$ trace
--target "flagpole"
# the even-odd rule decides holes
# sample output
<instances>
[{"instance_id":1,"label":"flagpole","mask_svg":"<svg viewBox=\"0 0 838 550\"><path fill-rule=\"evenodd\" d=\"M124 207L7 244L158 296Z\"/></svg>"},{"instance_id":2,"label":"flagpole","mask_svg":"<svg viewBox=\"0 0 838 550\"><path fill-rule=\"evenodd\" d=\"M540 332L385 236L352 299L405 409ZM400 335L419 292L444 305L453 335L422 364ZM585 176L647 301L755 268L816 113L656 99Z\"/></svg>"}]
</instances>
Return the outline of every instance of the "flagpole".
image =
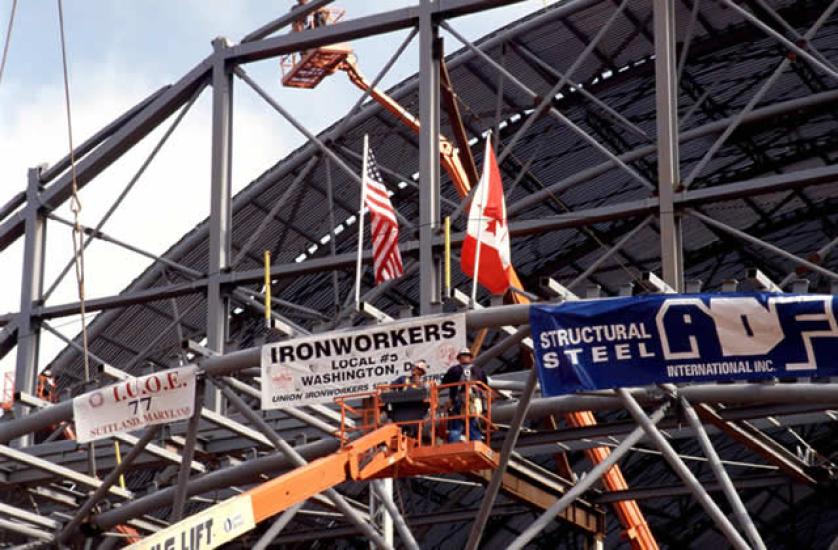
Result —
<instances>
[{"instance_id":1,"label":"flagpole","mask_svg":"<svg viewBox=\"0 0 838 550\"><path fill-rule=\"evenodd\" d=\"M365 133L363 145L362 176L362 183L360 204L358 218L358 249L356 267L355 298L354 301L355 310L358 311L360 303L360 291L363 245L364 221L364 207L366 188L366 182L368 166L368 135Z\"/></svg>"},{"instance_id":2,"label":"flagpole","mask_svg":"<svg viewBox=\"0 0 838 550\"><path fill-rule=\"evenodd\" d=\"M471 297L471 306L473 309L476 305L476 298L478 282L479 261L481 248L481 235L486 198L486 194L488 190L487 182L482 182L482 175L479 184L483 184L478 205L478 211L479 215L478 220L477 240L473 273L473 281ZM483 161L485 174L485 165L490 152L491 142L491 133L490 131L486 141L486 146Z\"/></svg>"}]
</instances>

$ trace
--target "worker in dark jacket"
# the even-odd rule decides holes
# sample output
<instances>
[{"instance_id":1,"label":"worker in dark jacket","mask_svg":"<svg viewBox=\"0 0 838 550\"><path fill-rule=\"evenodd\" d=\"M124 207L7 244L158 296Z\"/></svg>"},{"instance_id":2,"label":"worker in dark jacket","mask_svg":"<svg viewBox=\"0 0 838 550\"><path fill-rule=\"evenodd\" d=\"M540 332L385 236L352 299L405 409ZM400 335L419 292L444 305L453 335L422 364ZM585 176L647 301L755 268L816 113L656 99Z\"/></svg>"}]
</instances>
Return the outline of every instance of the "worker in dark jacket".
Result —
<instances>
[{"instance_id":1,"label":"worker in dark jacket","mask_svg":"<svg viewBox=\"0 0 838 550\"><path fill-rule=\"evenodd\" d=\"M449 368L442 380L443 385L448 384L461 383L469 380L482 382L488 384L487 377L480 367L472 366L473 358L470 348L463 348L457 355L457 363ZM460 415L464 414L463 404L465 400L464 391L466 386L454 386L449 389L449 410L451 415ZM459 442L463 437L465 423L463 419L453 419L448 422L448 442ZM470 418L469 429L469 440L482 440L483 438L477 418ZM470 401L471 414L481 414L483 404L482 399L476 395L472 395Z\"/></svg>"}]
</instances>

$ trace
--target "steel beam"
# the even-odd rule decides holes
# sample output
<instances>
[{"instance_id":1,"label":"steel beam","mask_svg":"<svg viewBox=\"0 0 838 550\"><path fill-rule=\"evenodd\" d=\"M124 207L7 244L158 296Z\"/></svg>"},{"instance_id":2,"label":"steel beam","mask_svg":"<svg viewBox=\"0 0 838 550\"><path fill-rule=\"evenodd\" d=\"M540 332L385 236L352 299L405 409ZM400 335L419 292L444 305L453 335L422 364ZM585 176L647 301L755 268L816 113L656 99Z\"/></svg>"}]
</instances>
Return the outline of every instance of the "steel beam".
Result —
<instances>
[{"instance_id":1,"label":"steel beam","mask_svg":"<svg viewBox=\"0 0 838 550\"><path fill-rule=\"evenodd\" d=\"M681 240L681 222L674 209L673 196L680 181L678 123L678 91L677 58L675 43L675 0L654 0L653 8L654 18L655 72L656 96L656 121L657 133L659 220L661 244L661 261L664 280L679 293L683 287L683 250Z\"/></svg>"},{"instance_id":2,"label":"steel beam","mask_svg":"<svg viewBox=\"0 0 838 550\"><path fill-rule=\"evenodd\" d=\"M27 195L26 191L20 191L5 203L0 209L0 223L22 205L26 203L27 199Z\"/></svg>"},{"instance_id":3,"label":"steel beam","mask_svg":"<svg viewBox=\"0 0 838 550\"><path fill-rule=\"evenodd\" d=\"M764 96L779 79L793 61L785 56L768 78L764 81L760 87L751 97L746 105L732 119L728 126L707 150L700 160L696 163L683 183L685 188L689 188L705 167L726 141L736 130L745 118L756 106ZM838 2L833 1L805 34L803 42L807 43L812 38L838 7Z\"/></svg>"},{"instance_id":4,"label":"steel beam","mask_svg":"<svg viewBox=\"0 0 838 550\"><path fill-rule=\"evenodd\" d=\"M689 207L715 202L721 202L743 197L767 194L809 186L833 184L838 176L838 169L834 165L796 172L774 175L703 189L691 190L678 193L674 196L674 207L679 211ZM654 214L660 208L656 197L603 207L592 208L535 220L526 220L510 223L510 235L517 236L586 225L604 221ZM205 278L190 282L132 291L115 296L86 300L87 311L98 311L128 306L134 304L203 292L207 284ZM354 252L286 264L276 264L271 267L271 278L276 279L300 276L325 270L351 267L356 260ZM264 273L262 268L222 274L221 279L224 285L238 286L262 281ZM46 319L76 314L79 310L78 302L52 306L43 306L35 309L36 316ZM403 255L418 254L418 241L409 241L400 245ZM452 235L452 244L462 242L464 235L460 233ZM434 236L434 246L442 248L443 236ZM372 261L372 252L364 252L364 262ZM17 313L0 316L0 322L9 320Z\"/></svg>"},{"instance_id":5,"label":"steel beam","mask_svg":"<svg viewBox=\"0 0 838 550\"><path fill-rule=\"evenodd\" d=\"M154 92L121 115L75 148L73 155L77 162L87 154L113 135L120 129L142 112L153 102L172 86L167 85ZM56 163L40 172L40 180L43 184L47 184L70 167L72 157L68 154Z\"/></svg>"},{"instance_id":6,"label":"steel beam","mask_svg":"<svg viewBox=\"0 0 838 550\"><path fill-rule=\"evenodd\" d=\"M49 542L53 539L52 535L29 525L20 523L9 519L0 518L0 530L9 530L20 534L25 535L31 539L36 539Z\"/></svg>"},{"instance_id":7,"label":"steel beam","mask_svg":"<svg viewBox=\"0 0 838 550\"><path fill-rule=\"evenodd\" d=\"M601 462L596 465L587 475L583 477L564 495L527 527L509 546L509 550L517 550L522 548L552 522L554 518L583 494L595 483L613 466L637 443L644 437L644 429L638 427L630 434ZM647 419L654 425L662 419L669 405L665 403Z\"/></svg>"},{"instance_id":8,"label":"steel beam","mask_svg":"<svg viewBox=\"0 0 838 550\"><path fill-rule=\"evenodd\" d=\"M240 41L242 44L257 41L263 39L287 26L292 24L296 20L303 19L316 10L329 4L335 0L313 0L306 4L299 4L292 7L289 13L282 16L262 26L243 37Z\"/></svg>"},{"instance_id":9,"label":"steel beam","mask_svg":"<svg viewBox=\"0 0 838 550\"><path fill-rule=\"evenodd\" d=\"M805 463L798 457L746 422L735 422L731 419L726 419L706 403L700 403L694 408L703 421L714 426L737 442L762 457L768 462L776 466L786 475L797 482L810 486L816 486L817 482L807 470Z\"/></svg>"},{"instance_id":10,"label":"steel beam","mask_svg":"<svg viewBox=\"0 0 838 550\"><path fill-rule=\"evenodd\" d=\"M404 518L396 506L392 496L392 485L388 492L384 487L385 480L372 480L370 484L371 489L383 504L387 512L392 518L398 532L405 547L411 550L419 550L419 547L411 531ZM392 483L392 479L388 480Z\"/></svg>"},{"instance_id":11,"label":"steel beam","mask_svg":"<svg viewBox=\"0 0 838 550\"><path fill-rule=\"evenodd\" d=\"M795 53L828 75L834 80L838 80L838 71L827 65L822 61L781 34L746 10L735 3L731 0L718 0L723 4L739 14L758 28L770 36L774 38L787 48Z\"/></svg>"},{"instance_id":12,"label":"steel beam","mask_svg":"<svg viewBox=\"0 0 838 550\"><path fill-rule=\"evenodd\" d=\"M187 486L187 496L189 497L238 485L243 485L260 481L263 475L276 475L294 467L293 461L283 455L274 454L246 461L239 465L214 471L190 480ZM91 519L90 527L95 530L105 530L129 520L165 507L171 504L175 487L169 487L141 497L101 513ZM296 452L308 459L314 459L336 451L340 447L336 439L324 440L296 447Z\"/></svg>"},{"instance_id":13,"label":"steel beam","mask_svg":"<svg viewBox=\"0 0 838 550\"><path fill-rule=\"evenodd\" d=\"M487 522L502 482L511 455L517 442L518 436L523 425L530 402L535 392L537 384L537 369L533 367L529 371L525 387L519 399L517 409L506 434L501 452L497 469L494 471L481 503L480 511L472 526L465 546L466 550L476 550L482 537Z\"/></svg>"},{"instance_id":14,"label":"steel beam","mask_svg":"<svg viewBox=\"0 0 838 550\"><path fill-rule=\"evenodd\" d=\"M688 209L687 213L708 225L715 227L740 239L770 251L820 274L825 276L830 279L838 280L838 273L834 272L788 252L779 247L743 232L724 223L709 217L693 209Z\"/></svg>"},{"instance_id":15,"label":"steel beam","mask_svg":"<svg viewBox=\"0 0 838 550\"><path fill-rule=\"evenodd\" d=\"M359 530L353 526L343 526L317 530L307 529L281 535L273 541L277 544L287 544L301 542L357 536L361 534ZM441 524L468 521L476 515L478 509L472 508L470 509L458 509L453 511L435 512L428 514L409 516L405 519L413 526L427 528ZM496 507L493 516L498 517L531 514L530 509L516 504L504 504Z\"/></svg>"},{"instance_id":16,"label":"steel beam","mask_svg":"<svg viewBox=\"0 0 838 550\"><path fill-rule=\"evenodd\" d=\"M266 550L273 541L290 522L296 514L303 507L304 501L293 506L282 513L263 534L253 547L253 550Z\"/></svg>"},{"instance_id":17,"label":"steel beam","mask_svg":"<svg viewBox=\"0 0 838 550\"><path fill-rule=\"evenodd\" d=\"M239 63L247 63L340 42L345 42L418 26L421 18L421 7L407 7L373 15L336 23L328 26L241 44L232 48L227 54L228 61ZM437 20L462 16L500 6L517 3L523 0L434 0L432 8L432 16ZM590 1L573 2L575 11L591 3Z\"/></svg>"},{"instance_id":18,"label":"steel beam","mask_svg":"<svg viewBox=\"0 0 838 550\"><path fill-rule=\"evenodd\" d=\"M200 88L184 106L160 138L136 172L97 223L93 231L97 232L101 230L143 174L188 112L200 94ZM74 264L74 257L65 264L65 265L44 294L44 301L47 301ZM94 236L89 234L82 246L84 251L93 242Z\"/></svg>"},{"instance_id":19,"label":"steel beam","mask_svg":"<svg viewBox=\"0 0 838 550\"><path fill-rule=\"evenodd\" d=\"M199 413L205 400L204 383L198 381L193 402L193 414L187 422L187 433L185 443L182 452L182 462L179 468L175 490L172 501L172 507L169 520L172 524L182 519L187 497L187 485L189 481L190 465L193 460L198 430L201 418Z\"/></svg>"},{"instance_id":20,"label":"steel beam","mask_svg":"<svg viewBox=\"0 0 838 550\"><path fill-rule=\"evenodd\" d=\"M73 517L63 528L56 538L56 543L61 544L69 538L97 503L106 495L110 488L128 468L157 434L161 428L160 424L147 427L142 436L128 453L115 468L108 473L94 492L76 512Z\"/></svg>"},{"instance_id":21,"label":"steel beam","mask_svg":"<svg viewBox=\"0 0 838 550\"><path fill-rule=\"evenodd\" d=\"M16 518L38 526L53 530L58 528L60 524L59 522L35 513L4 503L0 502L0 512L8 518Z\"/></svg>"},{"instance_id":22,"label":"steel beam","mask_svg":"<svg viewBox=\"0 0 838 550\"><path fill-rule=\"evenodd\" d=\"M734 548L738 550L748 550L748 545L742 537L731 524L729 519L725 516L700 483L656 427L654 422L646 414L629 392L624 389L617 389L616 391L629 413L661 452L670 466L686 485L690 487L694 496Z\"/></svg>"},{"instance_id":23,"label":"steel beam","mask_svg":"<svg viewBox=\"0 0 838 550\"><path fill-rule=\"evenodd\" d=\"M543 189L535 192L509 205L507 209L508 215L512 217L525 209L539 204L571 187L590 180L608 172L617 165L609 160L581 171L560 181L548 185ZM770 105L753 111L742 119L743 124L754 125L790 114L838 102L838 91L832 90ZM680 143L687 143L715 133L722 132L729 126L734 117L730 117L708 123L697 128L682 132L678 136ZM647 145L622 154L618 157L624 162L632 162L655 154L657 149L656 145ZM787 177L793 174L782 174ZM706 190L717 189L713 187Z\"/></svg>"},{"instance_id":24,"label":"steel beam","mask_svg":"<svg viewBox=\"0 0 838 550\"><path fill-rule=\"evenodd\" d=\"M757 530L721 461L719 456L712 444L708 435L691 404L681 396L679 401L688 423L694 431L701 447L710 464L712 470L734 512L740 526L745 532L752 546L758 550L765 550L766 546ZM678 395L674 385L670 387L674 395Z\"/></svg>"},{"instance_id":25,"label":"steel beam","mask_svg":"<svg viewBox=\"0 0 838 550\"><path fill-rule=\"evenodd\" d=\"M553 107L548 107L548 112L551 116L570 129L595 149L604 155L612 162L624 170L643 186L653 189L652 185L638 172L624 162L621 158L610 151L563 114ZM443 21L440 25L473 52L483 61L493 67L535 102L540 96L533 91L529 87L499 64L481 49L466 39L459 33Z\"/></svg>"},{"instance_id":26,"label":"steel beam","mask_svg":"<svg viewBox=\"0 0 838 550\"><path fill-rule=\"evenodd\" d=\"M510 471L505 472L501 488L505 495L534 509L543 511L548 509L560 498L565 494L568 488L563 486L560 490L553 488L545 488L540 484L533 481L512 466L520 464L517 460L510 464ZM602 534L605 530L606 519L604 511L584 500L577 499L564 510L558 513L556 519L561 519L569 525L591 534ZM491 471L485 470L473 473L472 476L488 482L491 478ZM492 509L492 516L496 515L506 504L495 504Z\"/></svg>"},{"instance_id":27,"label":"steel beam","mask_svg":"<svg viewBox=\"0 0 838 550\"><path fill-rule=\"evenodd\" d=\"M11 460L42 470L61 477L81 485L94 489L98 488L101 482L97 479L92 477L28 454L22 451L4 445L0 445L0 455ZM132 492L116 487L109 487L109 493L125 499L130 499L134 496Z\"/></svg>"},{"instance_id":28,"label":"steel beam","mask_svg":"<svg viewBox=\"0 0 838 550\"><path fill-rule=\"evenodd\" d=\"M635 488L623 491L605 493L592 497L590 501L600 504L608 504L625 500L637 500L668 499L691 494L691 490L683 485L670 485L668 486L660 486ZM760 489L779 486L788 484L788 480L781 476L761 476L735 479L733 483L736 488L744 490L751 489ZM722 489L720 483L702 483L708 492L720 492Z\"/></svg>"}]
</instances>

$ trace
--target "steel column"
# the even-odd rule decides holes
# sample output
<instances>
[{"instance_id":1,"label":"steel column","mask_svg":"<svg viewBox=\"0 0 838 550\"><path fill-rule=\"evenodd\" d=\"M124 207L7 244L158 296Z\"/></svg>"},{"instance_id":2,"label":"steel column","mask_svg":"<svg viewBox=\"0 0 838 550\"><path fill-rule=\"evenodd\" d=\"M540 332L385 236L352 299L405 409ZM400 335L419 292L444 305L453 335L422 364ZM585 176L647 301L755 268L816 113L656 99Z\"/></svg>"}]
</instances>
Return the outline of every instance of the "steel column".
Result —
<instances>
[{"instance_id":1,"label":"steel column","mask_svg":"<svg viewBox=\"0 0 838 550\"><path fill-rule=\"evenodd\" d=\"M420 314L427 314L435 311L440 300L439 265L433 251L433 236L439 225L440 207L439 199L440 189L439 135L440 121L439 105L440 83L440 62L441 46L439 42L437 25L433 18L433 12L438 6L437 0L422 0L420 4L419 31L420 68L419 72L420 134L419 140L420 166L420 210L419 247L420 281L419 308Z\"/></svg>"},{"instance_id":2,"label":"steel column","mask_svg":"<svg viewBox=\"0 0 838 550\"><path fill-rule=\"evenodd\" d=\"M658 183L662 270L664 279L677 293L683 289L683 253L681 243L681 219L674 213L673 194L680 182L678 121L677 58L675 44L675 13L674 0L654 0L655 79L656 83L656 113L658 168Z\"/></svg>"},{"instance_id":3,"label":"steel column","mask_svg":"<svg viewBox=\"0 0 838 550\"><path fill-rule=\"evenodd\" d=\"M43 167L28 169L27 204L25 211L25 233L22 276L21 281L20 310L18 318L17 349L15 376L15 390L34 394L37 374L40 337L40 321L33 316L34 307L40 302L43 290L44 258L46 238L46 221L40 210L40 174ZM27 413L24 407L16 404L15 413L18 418ZM29 441L31 436L25 436L24 442Z\"/></svg>"},{"instance_id":4,"label":"steel column","mask_svg":"<svg viewBox=\"0 0 838 550\"><path fill-rule=\"evenodd\" d=\"M220 274L229 266L231 235L232 230L231 167L233 91L232 72L225 62L224 50L230 46L226 38L216 38L212 43L215 53L212 59L212 84L213 90L211 164L211 190L209 226L209 263L207 293L207 324L206 335L208 348L219 353L224 353L227 336L229 305L229 298L224 296L221 286ZM216 388L207 385L206 407L222 412L221 402Z\"/></svg>"}]
</instances>

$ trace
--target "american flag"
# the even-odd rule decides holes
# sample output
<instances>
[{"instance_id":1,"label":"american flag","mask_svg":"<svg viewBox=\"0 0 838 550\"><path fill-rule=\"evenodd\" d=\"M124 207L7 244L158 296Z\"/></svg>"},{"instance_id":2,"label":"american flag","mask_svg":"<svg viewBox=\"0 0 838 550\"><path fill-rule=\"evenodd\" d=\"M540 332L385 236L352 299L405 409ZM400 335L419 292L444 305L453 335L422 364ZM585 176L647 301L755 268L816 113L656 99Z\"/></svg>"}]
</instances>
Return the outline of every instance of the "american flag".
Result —
<instances>
[{"instance_id":1,"label":"american flag","mask_svg":"<svg viewBox=\"0 0 838 550\"><path fill-rule=\"evenodd\" d=\"M388 191L384 184L373 153L369 147L365 172L363 179L364 191L364 203L370 212L372 241L376 284L402 276L404 271L401 257L398 247L398 223L395 211L390 200Z\"/></svg>"}]
</instances>

